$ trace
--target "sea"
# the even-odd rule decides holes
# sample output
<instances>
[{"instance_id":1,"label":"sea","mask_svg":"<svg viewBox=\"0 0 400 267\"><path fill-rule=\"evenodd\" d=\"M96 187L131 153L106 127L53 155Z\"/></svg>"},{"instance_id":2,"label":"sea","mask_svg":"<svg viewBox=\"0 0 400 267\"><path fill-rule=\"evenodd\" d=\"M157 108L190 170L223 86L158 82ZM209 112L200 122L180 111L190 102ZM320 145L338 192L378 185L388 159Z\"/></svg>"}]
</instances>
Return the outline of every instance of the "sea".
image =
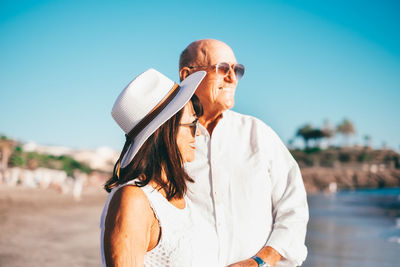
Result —
<instances>
[{"instance_id":1,"label":"sea","mask_svg":"<svg viewBox=\"0 0 400 267\"><path fill-rule=\"evenodd\" d=\"M373 267L400 267L400 187L387 189L350 190L340 191L335 194L315 194L308 197L310 213L310 218L306 240L306 244L308 248L308 257L302 266L309 267Z\"/></svg>"}]
</instances>

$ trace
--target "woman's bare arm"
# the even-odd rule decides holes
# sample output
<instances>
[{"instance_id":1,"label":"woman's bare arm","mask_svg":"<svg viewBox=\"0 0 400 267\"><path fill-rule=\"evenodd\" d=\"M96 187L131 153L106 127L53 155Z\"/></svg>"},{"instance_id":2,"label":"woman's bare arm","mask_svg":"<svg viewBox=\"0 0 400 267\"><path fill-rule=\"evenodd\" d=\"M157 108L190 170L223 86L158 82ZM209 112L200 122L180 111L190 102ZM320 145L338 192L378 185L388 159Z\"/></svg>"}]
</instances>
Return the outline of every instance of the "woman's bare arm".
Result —
<instances>
[{"instance_id":1,"label":"woman's bare arm","mask_svg":"<svg viewBox=\"0 0 400 267\"><path fill-rule=\"evenodd\" d=\"M154 214L150 206L149 200L141 189L135 186L125 186L115 193L110 203L105 223L104 242L104 249L106 264L109 267L127 266L132 267L140 267L144 266L144 255L148 250L151 238L152 240L151 226L155 219Z\"/></svg>"}]
</instances>

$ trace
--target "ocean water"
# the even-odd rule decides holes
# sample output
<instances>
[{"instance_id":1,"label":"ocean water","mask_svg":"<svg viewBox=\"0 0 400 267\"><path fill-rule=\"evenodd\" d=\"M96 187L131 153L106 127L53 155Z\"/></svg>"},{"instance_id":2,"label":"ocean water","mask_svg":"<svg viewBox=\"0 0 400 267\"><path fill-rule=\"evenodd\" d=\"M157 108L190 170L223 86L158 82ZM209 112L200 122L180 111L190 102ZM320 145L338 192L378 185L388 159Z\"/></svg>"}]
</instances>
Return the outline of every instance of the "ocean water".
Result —
<instances>
[{"instance_id":1,"label":"ocean water","mask_svg":"<svg viewBox=\"0 0 400 267\"><path fill-rule=\"evenodd\" d=\"M339 266L348 267L370 266L391 267L400 267L400 188L382 189L347 191L342 191L333 195L318 194L309 196L310 218L306 242L309 251L307 259L302 266L311 267L335 267Z\"/></svg>"}]
</instances>

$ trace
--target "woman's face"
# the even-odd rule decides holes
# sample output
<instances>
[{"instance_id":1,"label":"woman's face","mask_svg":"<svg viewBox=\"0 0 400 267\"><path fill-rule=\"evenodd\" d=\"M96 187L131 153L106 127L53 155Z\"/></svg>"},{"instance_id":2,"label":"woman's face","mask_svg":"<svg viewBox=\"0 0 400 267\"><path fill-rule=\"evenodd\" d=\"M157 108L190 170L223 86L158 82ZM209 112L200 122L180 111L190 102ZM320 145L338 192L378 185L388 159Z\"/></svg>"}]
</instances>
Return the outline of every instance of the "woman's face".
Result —
<instances>
[{"instance_id":1,"label":"woman's face","mask_svg":"<svg viewBox=\"0 0 400 267\"><path fill-rule=\"evenodd\" d=\"M183 112L178 130L177 137L177 144L179 149L182 156L183 162L190 162L194 160L195 156L195 137L199 130L195 131L195 123L197 122L197 118L191 101L190 101L183 107Z\"/></svg>"}]
</instances>

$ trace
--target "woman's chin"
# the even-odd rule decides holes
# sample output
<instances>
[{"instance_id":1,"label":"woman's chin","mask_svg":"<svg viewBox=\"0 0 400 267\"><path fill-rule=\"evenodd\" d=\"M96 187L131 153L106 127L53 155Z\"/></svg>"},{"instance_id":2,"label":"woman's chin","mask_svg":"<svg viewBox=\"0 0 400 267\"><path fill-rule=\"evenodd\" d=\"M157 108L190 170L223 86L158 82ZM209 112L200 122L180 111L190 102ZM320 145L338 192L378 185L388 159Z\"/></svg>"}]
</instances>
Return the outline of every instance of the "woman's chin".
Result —
<instances>
[{"instance_id":1,"label":"woman's chin","mask_svg":"<svg viewBox=\"0 0 400 267\"><path fill-rule=\"evenodd\" d=\"M183 159L184 163L186 163L194 161L195 157L193 152L193 155L188 156Z\"/></svg>"}]
</instances>

